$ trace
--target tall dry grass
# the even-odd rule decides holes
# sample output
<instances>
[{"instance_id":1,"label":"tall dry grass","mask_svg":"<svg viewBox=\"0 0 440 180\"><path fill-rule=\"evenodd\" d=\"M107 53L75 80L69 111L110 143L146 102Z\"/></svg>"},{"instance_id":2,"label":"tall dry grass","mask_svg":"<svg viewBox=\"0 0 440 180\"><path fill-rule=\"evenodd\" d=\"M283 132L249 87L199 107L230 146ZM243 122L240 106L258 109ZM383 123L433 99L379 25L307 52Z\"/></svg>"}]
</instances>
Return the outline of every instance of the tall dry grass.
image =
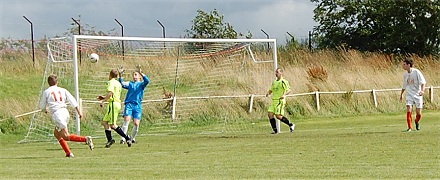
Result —
<instances>
[{"instance_id":1,"label":"tall dry grass","mask_svg":"<svg viewBox=\"0 0 440 180\"><path fill-rule=\"evenodd\" d=\"M285 78L290 80L293 93L300 93L318 91L346 91L380 89L388 89L401 88L405 71L402 69L401 62L405 57L399 56L393 56L377 53L364 53L352 50L330 51L320 51L312 53L300 50L298 51L280 55L279 63L287 69L284 74ZM314 100L313 96L293 98L291 105L292 111L300 116L317 115L332 115L383 112L394 112L404 110L404 104L399 102L400 92L383 92L378 94L378 108L375 108L370 94L360 94L350 93L339 95L321 95L321 111L317 113ZM415 56L410 56L415 62L414 67L421 69L427 80L427 86L440 86L440 74L438 70L440 67L440 58L430 57L423 58ZM432 103L425 102L425 107L435 109L439 108L439 92L435 96L436 101Z\"/></svg>"},{"instance_id":2,"label":"tall dry grass","mask_svg":"<svg viewBox=\"0 0 440 180\"><path fill-rule=\"evenodd\" d=\"M401 88L404 72L401 66L401 57L375 53L363 53L351 50L330 51L322 51L310 52L306 50L296 50L288 52L281 52L278 56L279 67L285 68L284 77L291 83L292 93L301 93L317 91L346 91L380 89ZM4 106L0 110L0 118L10 117L35 110L36 104L40 90L47 56L41 52L37 54L37 59L34 64L29 53L2 54L0 70L0 103ZM370 94L361 94L351 93L335 95L321 95L321 111L316 111L314 96L289 97L287 110L293 117L318 116L325 116L389 112L395 112L404 110L404 104L398 102L399 92L378 93L378 108L374 107ZM269 71L247 74L252 79L245 79L239 75L235 76L238 80L225 85L232 85L237 87L219 89L219 91L229 91L238 89L238 92L258 94L263 95L268 90L271 82L266 79L275 77L274 72ZM440 60L435 57L422 57L412 56L415 61L415 67L422 70L428 82L426 86L440 86L440 76ZM160 74L162 69L168 66L164 61L144 61L145 70L153 74ZM95 74L97 66L89 63L85 63L79 68L89 76ZM267 104L266 100L257 98L255 104L258 113L264 114ZM432 103L427 103L426 107L432 109L439 109L440 93L436 93L436 101ZM245 109L245 100L237 103L237 109ZM187 82L197 81L198 77L185 77ZM264 117L264 115L250 115L251 118ZM199 76L198 72L194 72L194 76ZM234 109L234 107L228 107L223 109ZM239 113L239 117L247 114ZM26 116L21 120L27 120ZM155 83L160 83L156 79Z\"/></svg>"},{"instance_id":3,"label":"tall dry grass","mask_svg":"<svg viewBox=\"0 0 440 180\"><path fill-rule=\"evenodd\" d=\"M40 91L44 71L46 62L46 55L42 52L37 52L35 57L35 63L32 59L32 54L21 52L9 52L0 55L0 104L3 106L0 109L0 119L11 117L35 110L38 99L38 95ZM28 120L29 116L21 117L21 120Z\"/></svg>"},{"instance_id":4,"label":"tall dry grass","mask_svg":"<svg viewBox=\"0 0 440 180\"><path fill-rule=\"evenodd\" d=\"M313 53L303 51L291 52L295 54L296 59L289 59L282 55L279 61L281 66L285 66L286 71L284 76L292 82L294 92L309 92L311 87L316 88L313 90L328 91L342 91L376 89L399 88L402 86L404 70L402 68L401 61L405 57L399 57L376 53L363 53L356 51L350 50L348 51L321 51ZM414 67L421 70L427 80L427 86L438 86L440 82L438 67L440 69L440 59L431 57L426 58L422 58L415 56L410 57L415 61Z\"/></svg>"}]
</instances>

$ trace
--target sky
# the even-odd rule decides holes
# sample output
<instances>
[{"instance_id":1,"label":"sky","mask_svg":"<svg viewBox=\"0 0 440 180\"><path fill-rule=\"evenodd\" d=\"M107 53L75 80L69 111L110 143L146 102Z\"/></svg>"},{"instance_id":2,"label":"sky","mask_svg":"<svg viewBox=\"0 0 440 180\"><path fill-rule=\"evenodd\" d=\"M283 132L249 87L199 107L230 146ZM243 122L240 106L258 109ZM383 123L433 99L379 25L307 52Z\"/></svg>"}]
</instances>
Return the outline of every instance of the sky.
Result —
<instances>
[{"instance_id":1,"label":"sky","mask_svg":"<svg viewBox=\"0 0 440 180\"><path fill-rule=\"evenodd\" d=\"M0 0L0 7L1 11L0 18L0 38L23 39L31 39L30 24L23 16L29 19L33 23L34 39L38 40L44 37L50 38L67 32L73 22L72 18L79 19L82 25L88 24L96 29L105 32L113 30L121 34L121 26L114 20L117 19L124 27L124 36L145 37L163 37L163 29L158 22L159 20L164 27L166 36L176 38L186 35L185 30L191 28L191 22L197 15L199 9L208 13L215 9L224 16L223 22L231 24L236 31L246 34L250 31L254 38L267 39L266 31L270 38L274 38L281 44L292 35L297 39L305 39L316 24L313 20L313 10L316 5L307 0L191 0L85 0Z\"/></svg>"}]
</instances>

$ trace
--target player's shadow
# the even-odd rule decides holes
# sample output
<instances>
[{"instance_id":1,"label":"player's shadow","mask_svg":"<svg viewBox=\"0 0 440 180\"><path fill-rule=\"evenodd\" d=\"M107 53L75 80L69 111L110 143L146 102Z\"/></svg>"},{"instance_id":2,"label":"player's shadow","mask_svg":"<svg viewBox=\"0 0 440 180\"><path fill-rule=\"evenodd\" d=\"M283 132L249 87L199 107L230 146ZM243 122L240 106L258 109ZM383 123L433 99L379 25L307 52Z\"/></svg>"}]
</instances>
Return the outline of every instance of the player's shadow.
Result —
<instances>
[{"instance_id":1,"label":"player's shadow","mask_svg":"<svg viewBox=\"0 0 440 180\"><path fill-rule=\"evenodd\" d=\"M16 160L23 159L30 159L28 160L37 159L50 159L54 157L51 156L27 156L23 157L0 157L0 159L18 159Z\"/></svg>"},{"instance_id":2,"label":"player's shadow","mask_svg":"<svg viewBox=\"0 0 440 180\"><path fill-rule=\"evenodd\" d=\"M70 148L72 151L80 149L87 149L88 151L89 147L86 145L83 147L70 147ZM61 146L60 148L47 148L46 151L62 151L62 150ZM102 147L99 143L98 147L95 143L94 149L108 149L110 148L105 148L105 145L102 145Z\"/></svg>"},{"instance_id":3,"label":"player's shadow","mask_svg":"<svg viewBox=\"0 0 440 180\"><path fill-rule=\"evenodd\" d=\"M47 148L46 151L56 151L63 150L61 148Z\"/></svg>"}]
</instances>

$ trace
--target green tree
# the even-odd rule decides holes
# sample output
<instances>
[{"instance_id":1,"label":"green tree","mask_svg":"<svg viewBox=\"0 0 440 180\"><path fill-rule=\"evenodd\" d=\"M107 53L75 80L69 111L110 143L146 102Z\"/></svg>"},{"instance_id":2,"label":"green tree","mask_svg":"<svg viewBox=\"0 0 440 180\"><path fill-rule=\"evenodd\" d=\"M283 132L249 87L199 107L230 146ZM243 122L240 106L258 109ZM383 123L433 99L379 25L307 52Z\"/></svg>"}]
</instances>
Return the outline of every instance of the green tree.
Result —
<instances>
[{"instance_id":1,"label":"green tree","mask_svg":"<svg viewBox=\"0 0 440 180\"><path fill-rule=\"evenodd\" d=\"M199 9L197 12L197 16L191 21L192 25L191 29L186 29L187 37L192 38L213 38L211 39L217 38L232 39L237 38L239 33L236 32L233 27L230 23L223 23L224 17L215 9L209 13L206 12Z\"/></svg>"},{"instance_id":2,"label":"green tree","mask_svg":"<svg viewBox=\"0 0 440 180\"><path fill-rule=\"evenodd\" d=\"M310 0L318 5L314 10L314 19L319 25L314 28L314 34L319 48L335 48L339 46L345 46L364 51L381 51L391 53L399 52L404 53L414 53L422 55L436 54L440 52L440 1L436 0L359 0L355 1L349 0Z\"/></svg>"}]
</instances>

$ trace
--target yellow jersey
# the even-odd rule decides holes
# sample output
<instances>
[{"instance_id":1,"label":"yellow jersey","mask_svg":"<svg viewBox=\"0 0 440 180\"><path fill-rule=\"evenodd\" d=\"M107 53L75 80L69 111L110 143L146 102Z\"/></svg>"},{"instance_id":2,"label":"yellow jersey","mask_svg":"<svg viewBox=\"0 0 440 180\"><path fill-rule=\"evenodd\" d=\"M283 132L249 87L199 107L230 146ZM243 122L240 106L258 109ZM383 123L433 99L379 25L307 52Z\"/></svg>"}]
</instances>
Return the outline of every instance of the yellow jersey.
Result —
<instances>
[{"instance_id":1,"label":"yellow jersey","mask_svg":"<svg viewBox=\"0 0 440 180\"><path fill-rule=\"evenodd\" d=\"M113 92L113 94L108 100L108 102L121 102L121 94L122 86L119 81L114 78L113 78L107 82L107 92Z\"/></svg>"},{"instance_id":2,"label":"yellow jersey","mask_svg":"<svg viewBox=\"0 0 440 180\"><path fill-rule=\"evenodd\" d=\"M271 89L273 96L272 94L272 99L274 100L278 100L286 91L290 90L290 86L288 81L283 78L279 79L281 80L276 80L273 82L270 91Z\"/></svg>"}]
</instances>

